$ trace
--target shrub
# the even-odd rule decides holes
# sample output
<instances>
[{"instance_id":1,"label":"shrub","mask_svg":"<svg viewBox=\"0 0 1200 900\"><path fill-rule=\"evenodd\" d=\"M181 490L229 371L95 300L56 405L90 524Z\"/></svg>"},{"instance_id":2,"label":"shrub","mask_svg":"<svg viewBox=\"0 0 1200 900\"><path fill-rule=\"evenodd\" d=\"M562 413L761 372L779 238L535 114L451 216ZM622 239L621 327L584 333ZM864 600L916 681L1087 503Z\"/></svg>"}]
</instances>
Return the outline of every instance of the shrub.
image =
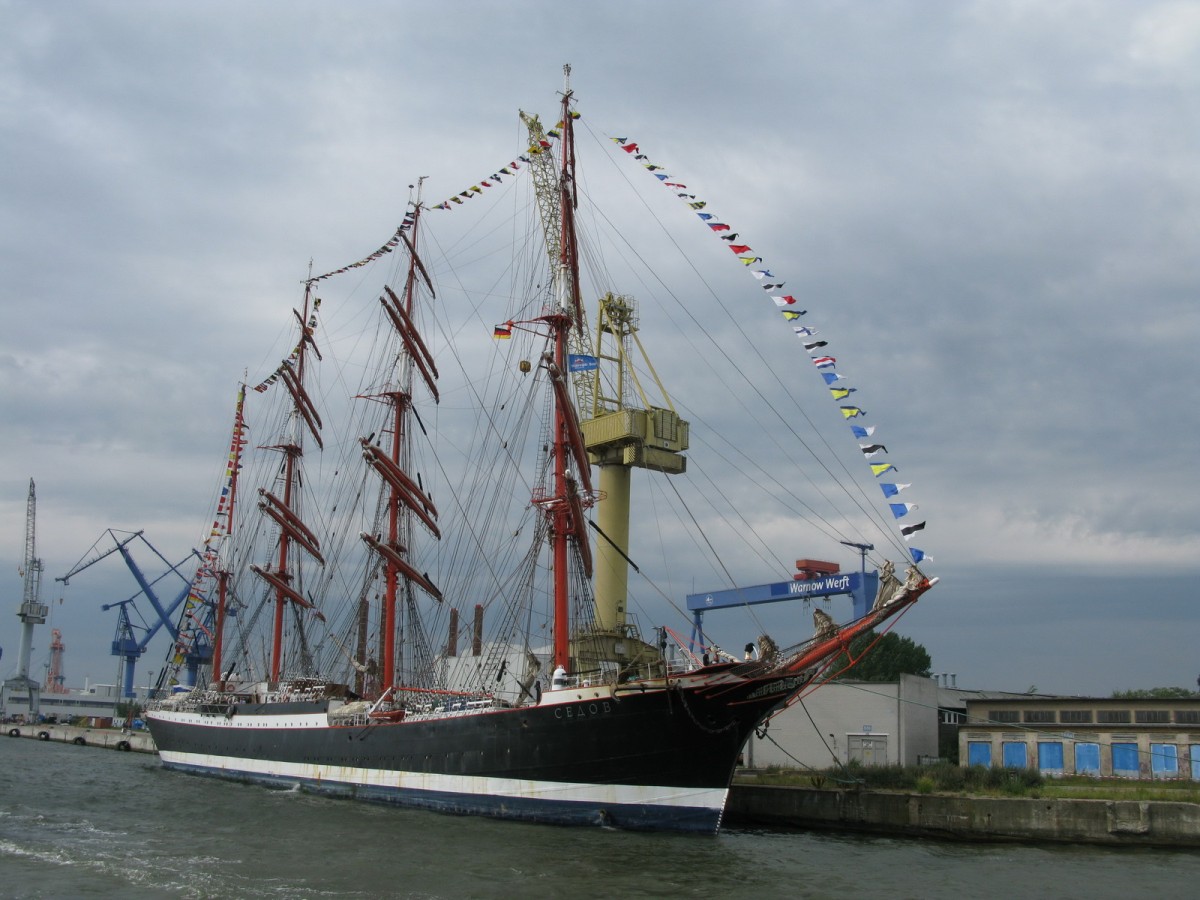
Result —
<instances>
[{"instance_id":1,"label":"shrub","mask_svg":"<svg viewBox=\"0 0 1200 900\"><path fill-rule=\"evenodd\" d=\"M989 780L991 769L981 766L971 766L963 770L965 789L972 791L979 791L987 789L989 784Z\"/></svg>"},{"instance_id":2,"label":"shrub","mask_svg":"<svg viewBox=\"0 0 1200 900\"><path fill-rule=\"evenodd\" d=\"M770 768L758 777L765 783L796 784L810 784L814 787L846 788L857 787L872 790L914 791L923 795L937 791L951 793L985 793L1012 796L1042 796L1045 779L1036 769L969 767L964 768L945 762L924 766L865 766L855 761L843 766L831 768L822 771Z\"/></svg>"},{"instance_id":3,"label":"shrub","mask_svg":"<svg viewBox=\"0 0 1200 900\"><path fill-rule=\"evenodd\" d=\"M926 768L928 776L934 783L938 790L949 792L960 792L965 790L967 781L967 770L955 765L946 762L937 764Z\"/></svg>"}]
</instances>

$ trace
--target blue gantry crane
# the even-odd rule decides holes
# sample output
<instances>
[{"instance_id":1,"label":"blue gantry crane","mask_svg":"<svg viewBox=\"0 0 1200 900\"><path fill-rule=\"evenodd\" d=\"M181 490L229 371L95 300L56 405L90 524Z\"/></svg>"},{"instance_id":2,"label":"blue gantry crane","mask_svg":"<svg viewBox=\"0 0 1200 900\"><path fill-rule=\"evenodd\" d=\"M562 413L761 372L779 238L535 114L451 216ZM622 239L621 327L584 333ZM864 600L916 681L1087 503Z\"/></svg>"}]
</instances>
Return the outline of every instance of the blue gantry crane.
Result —
<instances>
[{"instance_id":1,"label":"blue gantry crane","mask_svg":"<svg viewBox=\"0 0 1200 900\"><path fill-rule=\"evenodd\" d=\"M879 573L866 571L866 554L875 548L870 544L842 541L842 543L859 551L861 558L860 572L841 572L838 564L821 560L801 559L796 561L797 574L790 580L765 584L689 594L686 598L687 609L693 614L692 648L705 647L703 616L705 612L723 608L744 607L797 599L827 598L840 595L849 595L853 601L853 619L858 620L869 612L878 589Z\"/></svg>"},{"instance_id":2,"label":"blue gantry crane","mask_svg":"<svg viewBox=\"0 0 1200 900\"><path fill-rule=\"evenodd\" d=\"M200 554L194 549L179 563L171 564L139 531L122 538L111 528L104 533L113 539L115 546L99 552L77 565L65 575L55 579L66 585L71 578L114 553L119 553L140 588L138 593L125 600L103 605L104 610L119 609L111 653L123 660L122 697L133 697L136 663L160 629L166 628L173 641L177 641L179 636L174 614L188 597L192 584L192 577L180 569L194 557L200 560ZM148 579L133 557L129 547L136 540L140 540L168 569L153 580ZM182 588L172 601L164 604L156 592L156 587L173 574L181 580ZM147 623L136 606L136 601L144 595L153 609L154 615L152 623ZM88 553L94 552L105 536L101 534ZM136 623L130 613L131 608L140 622ZM203 648L197 648L197 652L203 652Z\"/></svg>"}]
</instances>

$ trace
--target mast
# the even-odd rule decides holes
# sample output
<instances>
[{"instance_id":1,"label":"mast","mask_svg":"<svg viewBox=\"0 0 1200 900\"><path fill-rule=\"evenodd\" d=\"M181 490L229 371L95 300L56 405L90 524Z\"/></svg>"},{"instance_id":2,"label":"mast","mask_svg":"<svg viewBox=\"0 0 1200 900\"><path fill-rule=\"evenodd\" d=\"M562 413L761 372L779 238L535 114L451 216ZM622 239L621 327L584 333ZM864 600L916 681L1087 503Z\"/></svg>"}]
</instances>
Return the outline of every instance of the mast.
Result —
<instances>
[{"instance_id":1,"label":"mast","mask_svg":"<svg viewBox=\"0 0 1200 900\"><path fill-rule=\"evenodd\" d=\"M316 325L315 311L320 301L312 296L313 280L306 281L302 312L293 310L300 327L300 336L294 351L276 371L293 400L288 433L281 443L264 449L279 450L285 457L278 483L282 498L260 488L259 509L279 526L279 544L274 568L251 566L251 570L273 588L275 595L270 654L269 681L278 682L282 673L283 629L285 609L290 603L313 610L313 604L298 591L299 560L293 565L291 550L294 543L323 565L318 542L296 511L299 500L299 463L303 455L303 434L306 429L320 448L322 444L320 435L321 419L304 386L309 352L320 358L313 336Z\"/></svg>"},{"instance_id":2,"label":"mast","mask_svg":"<svg viewBox=\"0 0 1200 900\"><path fill-rule=\"evenodd\" d=\"M582 575L590 580L594 572L584 510L592 506L597 498L591 482L590 462L577 412L580 399L592 397L591 377L579 372L571 385L570 358L573 350L585 355L590 351L581 300L575 214L578 205L573 122L578 115L571 110L570 66L565 64L559 133L561 152L557 173L548 155L549 144L536 117L521 114L529 131L534 183L550 262L553 285L552 308L534 320L544 326L550 349L543 354L541 366L548 373L553 393L553 412L547 437L549 485L543 482L535 489L533 501L547 517L552 576L552 655L555 668L572 669L572 633L569 568L572 552L577 552Z\"/></svg>"},{"instance_id":3,"label":"mast","mask_svg":"<svg viewBox=\"0 0 1200 900\"><path fill-rule=\"evenodd\" d=\"M277 585L272 634L270 674L270 681L279 681L281 673L283 621L288 595L283 585ZM296 482L297 459L303 454L298 427L295 431L295 443L281 447L285 455L284 470L283 506L291 509ZM286 529L281 528L278 553L277 570L279 577L290 580L289 567L290 535ZM299 385L303 385L305 370L306 355L303 341L300 341L301 350L296 365ZM305 289L303 318L307 319L308 309L311 293L311 285L306 284ZM293 418L298 415L299 405L297 401Z\"/></svg>"},{"instance_id":4,"label":"mast","mask_svg":"<svg viewBox=\"0 0 1200 900\"><path fill-rule=\"evenodd\" d=\"M244 431L244 406L246 385L242 383L239 387L235 410L234 424L229 457L229 467L227 479L227 495L223 505L226 521L225 536L232 535L242 448L245 444ZM222 661L224 621L227 609L228 584L231 574L228 558L221 560L222 564L217 573L218 583L218 599L215 612L212 661L210 680L217 683L218 689L223 681Z\"/></svg>"},{"instance_id":5,"label":"mast","mask_svg":"<svg viewBox=\"0 0 1200 900\"><path fill-rule=\"evenodd\" d=\"M578 204L573 126L577 114L571 110L570 67L564 65L565 83L558 129L562 154L557 172L544 149L549 146L537 117L521 114L530 134L530 162L547 249L553 269L555 310L540 319L549 327L552 350L543 361L556 391L550 466L554 480L548 496L535 497L549 518L553 581L553 660L555 667L594 669L612 661L624 666L658 659L655 649L633 638L626 619L631 467L641 467L669 473L684 472L688 425L677 416L657 375L653 375L663 399L663 406L652 406L637 380L627 344L636 343L646 365L650 364L636 335L636 314L631 299L610 294L601 300L601 316L594 349L582 307L575 217ZM593 570L584 509L598 502L600 539L597 543L592 622L584 629L570 623L568 563L573 545L579 552L584 572L590 579ZM616 373L616 398L602 396L599 365L606 358ZM590 468L593 462L600 465L600 491L592 491ZM642 404L628 402L625 385L636 386ZM572 374L571 353L580 354L583 364ZM565 389L567 377L573 378L574 398Z\"/></svg>"},{"instance_id":6,"label":"mast","mask_svg":"<svg viewBox=\"0 0 1200 900\"><path fill-rule=\"evenodd\" d=\"M527 128L530 140L529 167L534 186L548 257L556 268L562 255L563 217L563 199L562 180L551 153L541 152L541 148L548 148L547 134L538 117L521 111L520 116ZM591 342L587 318L583 313L578 284L578 261L572 265L571 293L575 315L575 321L568 340L569 351L581 355L589 354ZM587 370L572 373L575 404L578 410L590 410L594 403L593 380ZM573 115L564 115L552 136L563 137L566 129L573 127ZM570 164L574 167L573 128L572 133L564 139L564 148L570 143ZM566 214L571 216L572 228L577 201L573 201ZM569 65L563 68L569 74Z\"/></svg>"},{"instance_id":7,"label":"mast","mask_svg":"<svg viewBox=\"0 0 1200 900\"><path fill-rule=\"evenodd\" d=\"M415 519L436 538L440 538L437 508L420 483L409 474L409 417L412 413L413 387L418 375L436 403L439 399L436 364L415 324L419 283L423 281L433 295L433 287L417 251L423 178L418 180L416 199L405 223L412 237L403 237L410 254L404 288L400 296L385 284L380 303L399 338L401 348L390 388L370 397L389 405L387 449L362 438L363 458L381 477L387 492L385 499L385 533L381 536L361 534L362 541L383 560L384 589L381 601L379 648L381 693L396 685L398 673L397 635L400 627L398 603L411 585L416 585L440 602L442 594L427 576L412 565L410 545ZM360 617L360 635L364 628Z\"/></svg>"},{"instance_id":8,"label":"mast","mask_svg":"<svg viewBox=\"0 0 1200 900\"><path fill-rule=\"evenodd\" d=\"M382 670L382 686L384 691L396 683L396 608L399 578L398 561L384 555L385 583L383 618L381 629L383 644L381 652ZM411 355L402 375L401 389L389 393L392 417L390 460L397 465L401 463L406 434L407 411L411 396ZM400 489L398 485L391 485L387 501L387 538L389 546L397 552L409 542L400 540L401 513ZM410 254L402 307L410 322L413 309L413 291L415 280L415 255ZM415 247L416 229L419 223L419 200L414 216L413 237Z\"/></svg>"},{"instance_id":9,"label":"mast","mask_svg":"<svg viewBox=\"0 0 1200 900\"><path fill-rule=\"evenodd\" d=\"M553 632L554 666L569 669L569 643L570 635L568 566L570 523L568 496L565 410L560 400L555 401L553 444L554 501L550 536L552 553L554 627ZM570 324L566 316L561 314L557 318L557 331L554 344L554 364L560 374L565 360L566 334Z\"/></svg>"},{"instance_id":10,"label":"mast","mask_svg":"<svg viewBox=\"0 0 1200 900\"><path fill-rule=\"evenodd\" d=\"M537 117L521 114L530 134L530 163L553 276L555 309L538 319L549 328L551 351L543 356L555 393L550 465L553 483L533 498L549 519L553 594L553 662L556 667L596 670L614 662L621 668L660 661L658 649L642 642L626 621L631 470L635 466L671 474L685 471L689 426L676 413L636 334L636 312L632 299L608 294L600 300L601 312L594 348L582 309L576 219L578 202L573 124L577 115L571 109L570 66L563 66L566 79L558 128L561 154L557 173L546 149L549 145ZM568 565L572 549L577 549L585 576L592 578L593 568L584 508L598 507L595 577L591 622L585 627L571 626ZM631 348L635 343L662 396L661 406L652 404L637 379ZM616 380L616 396L606 396L601 385L601 363ZM600 491L592 490L590 466L600 465ZM578 371L571 372L571 353L583 356ZM574 397L567 389L567 377L573 378ZM635 387L641 403L633 399Z\"/></svg>"},{"instance_id":11,"label":"mast","mask_svg":"<svg viewBox=\"0 0 1200 900\"><path fill-rule=\"evenodd\" d=\"M567 210L574 210L575 151L571 144L574 137L566 123L570 121L571 66L563 66L563 156L559 176L559 235L554 288L558 309L545 319L554 331L553 365L560 377L566 370L566 341L577 308L574 301L578 295L578 288L571 280L577 271L574 218ZM568 439L566 435L566 418L570 413L563 401L562 392L557 391L554 407L553 460L554 488L550 538L554 580L554 666L570 669L570 593L566 567L571 529L566 466Z\"/></svg>"},{"instance_id":12,"label":"mast","mask_svg":"<svg viewBox=\"0 0 1200 900\"><path fill-rule=\"evenodd\" d=\"M552 330L553 359L549 361L550 375L555 388L555 407L552 440L553 494L548 505L551 522L550 534L553 578L553 664L570 670L570 640L571 634L568 564L572 540L585 547L587 539L578 492L581 487L591 495L590 466L584 451L573 404L564 384L568 369L568 340L582 318L578 279L579 265L574 213L577 205L572 117L570 107L572 96L569 84L570 66L565 64L561 112L562 135L559 180L559 258L554 261L556 310L543 318ZM568 464L573 457L581 486L569 475Z\"/></svg>"}]
</instances>

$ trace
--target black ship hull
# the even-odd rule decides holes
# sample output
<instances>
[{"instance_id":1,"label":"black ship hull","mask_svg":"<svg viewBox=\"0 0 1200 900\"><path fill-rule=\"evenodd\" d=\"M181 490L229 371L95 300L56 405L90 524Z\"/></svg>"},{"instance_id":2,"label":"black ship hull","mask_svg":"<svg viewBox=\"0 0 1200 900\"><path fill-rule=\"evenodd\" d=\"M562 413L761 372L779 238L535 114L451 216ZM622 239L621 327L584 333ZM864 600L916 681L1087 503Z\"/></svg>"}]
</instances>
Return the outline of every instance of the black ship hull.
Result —
<instances>
[{"instance_id":1,"label":"black ship hull","mask_svg":"<svg viewBox=\"0 0 1200 900\"><path fill-rule=\"evenodd\" d=\"M717 832L737 757L753 728L804 684L799 676L745 679L711 671L707 676L649 686L642 684L548 692L537 705L424 716L414 715L400 721L342 725L328 715L327 701L219 705L187 711L162 710L149 713L149 726L167 768L415 808L560 824L589 824L641 830Z\"/></svg>"}]
</instances>

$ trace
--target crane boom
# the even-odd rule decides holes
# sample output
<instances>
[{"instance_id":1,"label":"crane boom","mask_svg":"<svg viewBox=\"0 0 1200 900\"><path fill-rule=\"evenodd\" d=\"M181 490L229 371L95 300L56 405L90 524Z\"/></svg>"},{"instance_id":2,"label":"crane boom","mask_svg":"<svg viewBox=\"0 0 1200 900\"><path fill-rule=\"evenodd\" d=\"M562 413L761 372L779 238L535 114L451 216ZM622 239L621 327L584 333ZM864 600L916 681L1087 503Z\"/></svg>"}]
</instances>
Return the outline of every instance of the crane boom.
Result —
<instances>
[{"instance_id":1,"label":"crane boom","mask_svg":"<svg viewBox=\"0 0 1200 900\"><path fill-rule=\"evenodd\" d=\"M570 185L566 191L553 155L548 149L551 145L538 116L521 111L520 116L527 129L530 145L528 161L533 181L549 261L560 298L578 297L579 286L574 283L575 273L562 266L563 196L573 197ZM590 328L586 316L576 315L574 302L563 304L574 322L568 340L571 355L586 356L592 353ZM570 373L576 408L582 416L590 416L594 401L593 379L590 371L584 370ZM569 124L565 121L557 127L564 128Z\"/></svg>"},{"instance_id":2,"label":"crane boom","mask_svg":"<svg viewBox=\"0 0 1200 900\"><path fill-rule=\"evenodd\" d=\"M541 151L549 146L544 129L537 115L530 115L520 110L519 115L528 132L530 144L529 165L545 239L548 259L555 265L560 257L560 188L558 175L552 154ZM538 152L531 152L536 148Z\"/></svg>"},{"instance_id":3,"label":"crane boom","mask_svg":"<svg viewBox=\"0 0 1200 900\"><path fill-rule=\"evenodd\" d=\"M113 547L98 553L85 561L78 562L66 575L54 578L65 585L69 584L69 579L112 554L120 551L128 544L143 534L140 530L132 534L123 541L118 539L112 529L107 529L105 533L112 537L115 543ZM91 549L94 550L104 536L102 534Z\"/></svg>"},{"instance_id":4,"label":"crane boom","mask_svg":"<svg viewBox=\"0 0 1200 900\"><path fill-rule=\"evenodd\" d=\"M34 624L43 624L48 611L39 601L43 562L36 554L36 492L34 480L30 479L27 506L25 552L23 562L24 590L20 616L38 620Z\"/></svg>"}]
</instances>

